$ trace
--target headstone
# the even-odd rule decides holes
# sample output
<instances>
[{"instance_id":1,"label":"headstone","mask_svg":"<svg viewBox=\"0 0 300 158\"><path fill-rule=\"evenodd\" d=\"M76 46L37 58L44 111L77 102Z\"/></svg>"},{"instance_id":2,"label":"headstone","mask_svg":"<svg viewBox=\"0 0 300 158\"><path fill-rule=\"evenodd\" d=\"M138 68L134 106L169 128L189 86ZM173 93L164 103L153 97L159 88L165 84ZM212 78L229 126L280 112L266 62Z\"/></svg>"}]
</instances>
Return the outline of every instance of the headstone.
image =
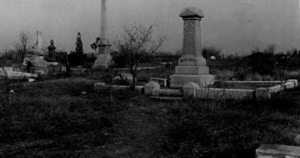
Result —
<instances>
[{"instance_id":1,"label":"headstone","mask_svg":"<svg viewBox=\"0 0 300 158\"><path fill-rule=\"evenodd\" d=\"M186 97L196 97L197 95L197 90L201 88L198 86L198 84L191 82L188 83L183 86L183 95Z\"/></svg>"},{"instance_id":2,"label":"headstone","mask_svg":"<svg viewBox=\"0 0 300 158\"><path fill-rule=\"evenodd\" d=\"M155 95L155 90L159 90L160 88L160 86L157 82L151 81L145 85L144 88L145 95Z\"/></svg>"},{"instance_id":3,"label":"headstone","mask_svg":"<svg viewBox=\"0 0 300 158\"><path fill-rule=\"evenodd\" d=\"M206 59L202 56L201 39L201 28L200 24L201 20L204 16L204 15L200 9L191 7L192 8L187 8L182 11L180 15L183 19L184 23L183 53L179 60L179 64L175 70L175 74L171 76L171 87L178 88L182 88L186 83L193 82L199 85L199 87L205 87L214 83L214 76L209 74L209 69L206 65Z\"/></svg>"},{"instance_id":4,"label":"headstone","mask_svg":"<svg viewBox=\"0 0 300 158\"><path fill-rule=\"evenodd\" d=\"M33 47L27 52L25 57L23 61L23 66L25 66L27 71L27 72L31 72L37 74L45 75L49 73L49 66L58 65L58 63L56 62L47 62L44 58L45 53L44 52L42 49L42 33L39 31L37 31L37 40ZM51 50L55 50L54 42L52 41L51 48L52 46Z\"/></svg>"},{"instance_id":5,"label":"headstone","mask_svg":"<svg viewBox=\"0 0 300 158\"><path fill-rule=\"evenodd\" d=\"M100 38L96 38L100 40L96 40L96 45L98 48L98 53L97 58L93 66L93 68L108 68L112 63L112 58L110 54L110 49L111 45L109 41L106 38L107 25L106 8L106 0L101 0L101 21L100 34Z\"/></svg>"}]
</instances>

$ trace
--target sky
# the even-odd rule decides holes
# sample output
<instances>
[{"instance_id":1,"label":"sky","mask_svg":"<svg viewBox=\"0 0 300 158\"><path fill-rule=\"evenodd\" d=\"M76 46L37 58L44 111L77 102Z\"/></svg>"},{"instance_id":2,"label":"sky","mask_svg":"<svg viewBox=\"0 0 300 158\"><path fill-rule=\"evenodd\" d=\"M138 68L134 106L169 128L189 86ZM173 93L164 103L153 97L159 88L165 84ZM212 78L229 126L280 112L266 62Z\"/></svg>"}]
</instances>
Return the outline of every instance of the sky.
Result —
<instances>
[{"instance_id":1,"label":"sky","mask_svg":"<svg viewBox=\"0 0 300 158\"><path fill-rule=\"evenodd\" d=\"M174 52L182 48L183 30L183 22L179 15L182 10L187 7L196 7L201 9L205 15L202 21L202 45L207 46L213 46L221 50L226 54L248 54L252 49L259 48L264 48L271 44L275 44L278 51L283 51L295 48L300 49L300 17L299 0L190 0L107 0L108 29L107 36L110 41L114 41L122 36L122 26L136 24L141 24L145 26L156 24L154 39L159 35L164 35L167 39L159 51ZM43 46L48 47L50 39L53 39L58 50L71 51L75 50L75 43L77 32L81 32L85 52L91 52L90 44L94 42L96 37L100 35L101 0L0 0L0 51L4 51L9 49L13 49L18 40L20 32L26 32L30 37L30 44L33 44L36 38L35 33L38 29L43 35Z\"/></svg>"}]
</instances>

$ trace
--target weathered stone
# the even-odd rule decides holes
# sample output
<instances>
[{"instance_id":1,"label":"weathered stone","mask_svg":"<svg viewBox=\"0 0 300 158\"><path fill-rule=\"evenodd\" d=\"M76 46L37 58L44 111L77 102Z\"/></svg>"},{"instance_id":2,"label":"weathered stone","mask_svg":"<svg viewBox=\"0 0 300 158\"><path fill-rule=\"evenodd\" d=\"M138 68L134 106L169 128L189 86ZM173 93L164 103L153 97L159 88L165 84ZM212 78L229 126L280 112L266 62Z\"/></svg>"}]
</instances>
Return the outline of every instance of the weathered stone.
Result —
<instances>
[{"instance_id":1,"label":"weathered stone","mask_svg":"<svg viewBox=\"0 0 300 158\"><path fill-rule=\"evenodd\" d=\"M278 85L276 85L268 88L270 94L271 93L276 93L284 89L284 85L280 84Z\"/></svg>"},{"instance_id":2,"label":"weathered stone","mask_svg":"<svg viewBox=\"0 0 300 158\"><path fill-rule=\"evenodd\" d=\"M153 81L157 82L161 85L159 86L166 87L167 87L167 79L165 78L151 77L150 80Z\"/></svg>"},{"instance_id":3,"label":"weathered stone","mask_svg":"<svg viewBox=\"0 0 300 158\"><path fill-rule=\"evenodd\" d=\"M96 39L96 44L98 48L98 55L96 60L93 66L93 68L108 68L112 63L112 58L110 54L111 52L110 48L111 46L110 42L106 39L107 23L106 11L107 7L106 4L106 0L101 0L101 32L100 37L98 41Z\"/></svg>"},{"instance_id":4,"label":"weathered stone","mask_svg":"<svg viewBox=\"0 0 300 158\"><path fill-rule=\"evenodd\" d=\"M209 70L206 65L206 61L202 54L201 41L201 18L205 17L200 9L191 7L185 9L181 12L180 17L182 17L184 21L184 25L183 48L183 53L178 62L179 66L176 67L175 74L171 76L171 87L178 88L182 88L186 83L193 82L197 84L201 87L205 87L209 85L214 83L214 76L209 75Z\"/></svg>"},{"instance_id":5,"label":"weathered stone","mask_svg":"<svg viewBox=\"0 0 300 158\"><path fill-rule=\"evenodd\" d=\"M300 147L296 146L279 145L275 144L274 145L268 144L263 144L265 145L261 145L257 150L256 148L256 157L259 158L300 158Z\"/></svg>"},{"instance_id":6,"label":"weathered stone","mask_svg":"<svg viewBox=\"0 0 300 158\"><path fill-rule=\"evenodd\" d=\"M100 54L98 55L96 60L93 66L93 68L108 68L112 63L112 58L110 54L108 53L104 53L106 54ZM106 49L108 49L107 47Z\"/></svg>"},{"instance_id":7,"label":"weathered stone","mask_svg":"<svg viewBox=\"0 0 300 158\"><path fill-rule=\"evenodd\" d=\"M184 97L188 97L193 96L191 97L196 97L197 91L199 89L200 89L199 85L195 84L197 83L190 82L186 84L183 86L183 93Z\"/></svg>"},{"instance_id":8,"label":"weathered stone","mask_svg":"<svg viewBox=\"0 0 300 158\"><path fill-rule=\"evenodd\" d=\"M196 97L200 99L231 99L238 100L247 99L251 99L253 98L253 94L254 90L238 89L231 89L213 88L201 88L197 90L197 95Z\"/></svg>"},{"instance_id":9,"label":"weathered stone","mask_svg":"<svg viewBox=\"0 0 300 158\"><path fill-rule=\"evenodd\" d=\"M192 74L197 75L201 75L205 74L203 75L209 74L209 68L206 66L176 66L175 71L176 74L183 74L190 75Z\"/></svg>"},{"instance_id":10,"label":"weathered stone","mask_svg":"<svg viewBox=\"0 0 300 158\"><path fill-rule=\"evenodd\" d=\"M160 88L160 86L157 82L151 81L144 86L145 95L155 95L155 90L159 90Z\"/></svg>"},{"instance_id":11,"label":"weathered stone","mask_svg":"<svg viewBox=\"0 0 300 158\"><path fill-rule=\"evenodd\" d=\"M255 97L257 100L266 99L270 99L271 97L270 91L269 88L257 88L255 91Z\"/></svg>"},{"instance_id":12,"label":"weathered stone","mask_svg":"<svg viewBox=\"0 0 300 158\"><path fill-rule=\"evenodd\" d=\"M208 75L189 75L175 74L170 77L171 79L171 85L169 86L176 88L182 88L186 83L193 82L199 85L199 87L203 88L204 87L208 87L206 86L210 85L214 83L214 76L212 75L206 74Z\"/></svg>"},{"instance_id":13,"label":"weathered stone","mask_svg":"<svg viewBox=\"0 0 300 158\"><path fill-rule=\"evenodd\" d=\"M4 77L4 76L9 78L10 79L15 79L30 78L36 78L39 76L36 74L28 73L16 71L14 71L12 67L5 67L2 69L0 69L0 77Z\"/></svg>"},{"instance_id":14,"label":"weathered stone","mask_svg":"<svg viewBox=\"0 0 300 158\"><path fill-rule=\"evenodd\" d=\"M298 80L294 79L290 79L286 81L289 82L293 82L295 87L298 86Z\"/></svg>"}]
</instances>

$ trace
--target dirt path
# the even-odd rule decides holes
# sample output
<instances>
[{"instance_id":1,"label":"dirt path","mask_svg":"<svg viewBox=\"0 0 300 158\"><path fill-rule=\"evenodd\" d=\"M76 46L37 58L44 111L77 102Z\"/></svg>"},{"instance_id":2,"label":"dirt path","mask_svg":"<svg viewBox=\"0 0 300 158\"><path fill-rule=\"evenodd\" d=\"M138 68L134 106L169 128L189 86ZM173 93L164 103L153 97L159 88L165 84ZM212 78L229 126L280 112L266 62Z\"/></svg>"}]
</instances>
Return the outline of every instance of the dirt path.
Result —
<instances>
[{"instance_id":1,"label":"dirt path","mask_svg":"<svg viewBox=\"0 0 300 158\"><path fill-rule=\"evenodd\" d=\"M123 157L138 158L142 157L145 158L161 157L162 153L161 148L161 144L163 140L164 133L166 129L167 125L167 121L166 109L162 106L166 105L142 106L135 106L131 104L126 112L123 113L124 117L120 122L115 128L117 133L112 141L106 145L102 147L101 152L94 157L118 158Z\"/></svg>"}]
</instances>

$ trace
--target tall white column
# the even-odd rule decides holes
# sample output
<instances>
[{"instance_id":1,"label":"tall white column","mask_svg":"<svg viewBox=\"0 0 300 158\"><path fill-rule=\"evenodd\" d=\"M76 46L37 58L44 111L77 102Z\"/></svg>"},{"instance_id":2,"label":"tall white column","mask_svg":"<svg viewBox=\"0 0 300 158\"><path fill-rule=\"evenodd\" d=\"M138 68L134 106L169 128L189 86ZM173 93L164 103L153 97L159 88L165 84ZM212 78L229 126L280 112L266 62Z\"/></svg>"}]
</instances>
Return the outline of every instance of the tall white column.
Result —
<instances>
[{"instance_id":1,"label":"tall white column","mask_svg":"<svg viewBox=\"0 0 300 158\"><path fill-rule=\"evenodd\" d=\"M103 41L104 40L106 39L107 23L106 6L107 8L106 2L107 4L107 0L101 0L101 26L100 24L101 28L100 33L100 37Z\"/></svg>"}]
</instances>

